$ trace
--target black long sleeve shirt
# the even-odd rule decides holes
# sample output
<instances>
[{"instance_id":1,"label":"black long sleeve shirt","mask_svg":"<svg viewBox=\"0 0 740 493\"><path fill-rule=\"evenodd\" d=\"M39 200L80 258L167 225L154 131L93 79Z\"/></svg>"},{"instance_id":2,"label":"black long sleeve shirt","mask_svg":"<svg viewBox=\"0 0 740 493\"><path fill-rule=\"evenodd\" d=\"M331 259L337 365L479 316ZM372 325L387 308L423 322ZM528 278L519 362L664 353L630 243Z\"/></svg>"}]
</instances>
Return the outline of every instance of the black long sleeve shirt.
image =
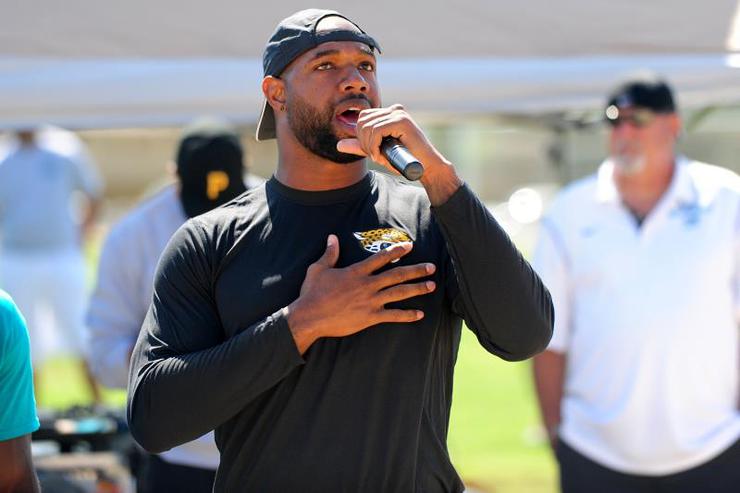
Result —
<instances>
[{"instance_id":1,"label":"black long sleeve shirt","mask_svg":"<svg viewBox=\"0 0 740 493\"><path fill-rule=\"evenodd\" d=\"M215 429L221 456L214 492L459 492L464 488L449 459L446 443L454 369L463 318L486 350L507 360L522 360L545 348L551 336L553 316L550 294L486 209L464 184L443 206L431 208L424 190L373 172L351 187L324 192L291 190L273 178L265 186L250 191L228 205L188 221L174 236L160 259L152 303L134 351L130 376L128 412L131 431L138 442L153 453L163 451ZM424 310L425 317L415 323L377 324L349 337L319 339L300 356L282 310L297 298L308 266L322 256L329 233L338 235L340 248L338 267L348 266L371 255L353 233L389 227L406 233L415 244L411 252L387 268L424 262L436 263L435 292L390 305Z\"/></svg>"}]
</instances>

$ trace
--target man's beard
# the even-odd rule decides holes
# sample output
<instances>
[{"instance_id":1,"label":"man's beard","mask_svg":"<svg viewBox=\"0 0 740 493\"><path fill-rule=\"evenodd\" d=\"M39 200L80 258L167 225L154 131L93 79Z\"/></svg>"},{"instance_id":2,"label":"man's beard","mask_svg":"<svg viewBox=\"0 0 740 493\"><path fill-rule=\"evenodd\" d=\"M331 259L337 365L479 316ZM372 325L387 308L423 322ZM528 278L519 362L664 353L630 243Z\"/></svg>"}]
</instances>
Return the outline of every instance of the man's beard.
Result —
<instances>
[{"instance_id":1,"label":"man's beard","mask_svg":"<svg viewBox=\"0 0 740 493\"><path fill-rule=\"evenodd\" d=\"M292 131L298 140L306 149L319 156L339 164L346 164L355 162L364 158L357 155L339 152L336 148L339 138L332 129L332 124L334 117L334 108L330 107L322 112L317 110L304 100L294 95L288 113L288 122Z\"/></svg>"},{"instance_id":2,"label":"man's beard","mask_svg":"<svg viewBox=\"0 0 740 493\"><path fill-rule=\"evenodd\" d=\"M623 175L633 175L639 173L644 168L646 161L645 155L641 148L632 146L631 147L626 144L618 144L611 156L611 160Z\"/></svg>"},{"instance_id":3,"label":"man's beard","mask_svg":"<svg viewBox=\"0 0 740 493\"><path fill-rule=\"evenodd\" d=\"M610 157L612 161L623 174L630 175L638 174L644 168L646 160L644 155L626 155L614 155Z\"/></svg>"}]
</instances>

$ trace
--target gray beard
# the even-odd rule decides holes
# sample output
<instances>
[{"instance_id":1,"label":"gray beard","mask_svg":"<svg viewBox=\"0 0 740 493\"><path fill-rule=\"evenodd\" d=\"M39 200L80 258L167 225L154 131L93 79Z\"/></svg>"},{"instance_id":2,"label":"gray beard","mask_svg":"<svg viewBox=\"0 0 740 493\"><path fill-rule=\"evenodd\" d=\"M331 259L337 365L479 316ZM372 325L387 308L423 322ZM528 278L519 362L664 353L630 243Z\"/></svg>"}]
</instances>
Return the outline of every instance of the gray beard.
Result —
<instances>
[{"instance_id":1,"label":"gray beard","mask_svg":"<svg viewBox=\"0 0 740 493\"><path fill-rule=\"evenodd\" d=\"M611 160L621 173L628 175L636 175L644 169L646 160L643 155L634 156L616 155L611 156Z\"/></svg>"}]
</instances>

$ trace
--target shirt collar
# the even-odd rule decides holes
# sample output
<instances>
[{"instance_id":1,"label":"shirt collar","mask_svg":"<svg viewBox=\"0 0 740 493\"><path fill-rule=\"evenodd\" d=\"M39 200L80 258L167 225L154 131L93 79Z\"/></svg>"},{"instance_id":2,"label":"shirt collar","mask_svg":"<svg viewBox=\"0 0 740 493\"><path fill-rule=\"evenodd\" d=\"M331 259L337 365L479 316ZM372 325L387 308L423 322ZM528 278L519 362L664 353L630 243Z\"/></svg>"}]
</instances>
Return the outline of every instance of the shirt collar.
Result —
<instances>
[{"instance_id":1,"label":"shirt collar","mask_svg":"<svg viewBox=\"0 0 740 493\"><path fill-rule=\"evenodd\" d=\"M599 203L610 203L618 201L618 192L615 184L613 180L613 172L614 164L608 157L599 167L597 173L597 177L596 198Z\"/></svg>"}]
</instances>

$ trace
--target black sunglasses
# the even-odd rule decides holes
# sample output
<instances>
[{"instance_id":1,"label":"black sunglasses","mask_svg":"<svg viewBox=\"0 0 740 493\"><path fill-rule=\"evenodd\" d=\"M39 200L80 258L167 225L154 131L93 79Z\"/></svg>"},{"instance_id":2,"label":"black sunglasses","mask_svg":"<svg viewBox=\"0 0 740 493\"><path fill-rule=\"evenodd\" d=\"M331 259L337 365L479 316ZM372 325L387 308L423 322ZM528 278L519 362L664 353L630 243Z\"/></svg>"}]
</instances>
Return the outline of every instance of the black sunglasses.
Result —
<instances>
[{"instance_id":1,"label":"black sunglasses","mask_svg":"<svg viewBox=\"0 0 740 493\"><path fill-rule=\"evenodd\" d=\"M621 114L620 110L616 106L612 105L605 110L605 120L611 127L615 128L624 123L628 123L637 128L642 128L652 123L655 118L656 113L651 110L644 108L635 108L626 114Z\"/></svg>"}]
</instances>

